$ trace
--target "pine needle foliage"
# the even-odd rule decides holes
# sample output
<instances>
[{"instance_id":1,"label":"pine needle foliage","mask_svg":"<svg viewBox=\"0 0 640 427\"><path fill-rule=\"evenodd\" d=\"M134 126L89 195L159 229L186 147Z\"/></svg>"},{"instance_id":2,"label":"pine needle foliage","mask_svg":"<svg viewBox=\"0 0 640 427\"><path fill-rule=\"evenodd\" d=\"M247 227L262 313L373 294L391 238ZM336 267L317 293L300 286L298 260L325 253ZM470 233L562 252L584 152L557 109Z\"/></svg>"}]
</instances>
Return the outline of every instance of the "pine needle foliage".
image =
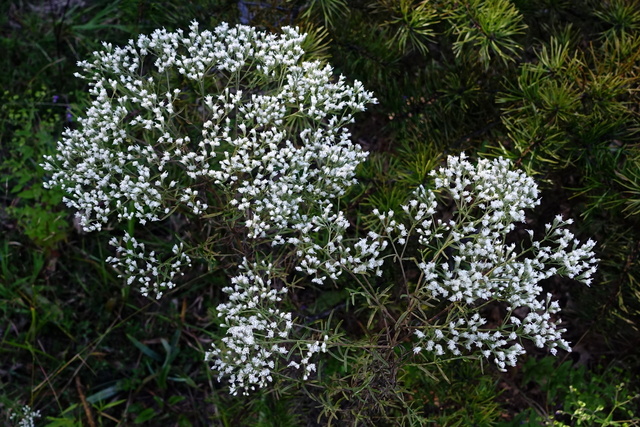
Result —
<instances>
[{"instance_id":1,"label":"pine needle foliage","mask_svg":"<svg viewBox=\"0 0 640 427\"><path fill-rule=\"evenodd\" d=\"M349 11L346 0L311 0L305 6L301 16L303 20L311 20L314 18L321 20L325 26L331 27L335 24L336 20L347 15Z\"/></svg>"},{"instance_id":2,"label":"pine needle foliage","mask_svg":"<svg viewBox=\"0 0 640 427\"><path fill-rule=\"evenodd\" d=\"M387 44L391 50L395 49L405 54L415 50L422 54L427 54L429 50L428 43L432 42L435 33L433 26L440 20L435 10L428 8L428 2L423 1L417 4L412 0L385 0L371 5L370 6L375 13L388 17L381 24L381 28L388 32L388 39Z\"/></svg>"},{"instance_id":3,"label":"pine needle foliage","mask_svg":"<svg viewBox=\"0 0 640 427\"><path fill-rule=\"evenodd\" d=\"M522 48L515 37L523 34L526 27L522 21L522 16L510 0L470 0L461 3L459 7L451 7L451 30L456 39L453 45L454 53L458 56L463 54L470 55L477 54L480 61L487 69L491 63L492 57L496 57L504 62L515 61Z\"/></svg>"}]
</instances>

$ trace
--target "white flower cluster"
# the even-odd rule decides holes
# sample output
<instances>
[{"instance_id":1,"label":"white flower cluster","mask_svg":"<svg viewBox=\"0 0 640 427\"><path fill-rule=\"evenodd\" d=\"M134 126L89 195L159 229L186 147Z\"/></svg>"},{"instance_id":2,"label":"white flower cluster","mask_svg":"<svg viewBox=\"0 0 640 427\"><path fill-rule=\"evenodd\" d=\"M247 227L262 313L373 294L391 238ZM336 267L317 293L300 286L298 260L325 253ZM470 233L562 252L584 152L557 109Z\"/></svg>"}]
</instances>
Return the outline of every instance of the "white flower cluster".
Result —
<instances>
[{"instance_id":1,"label":"white flower cluster","mask_svg":"<svg viewBox=\"0 0 640 427\"><path fill-rule=\"evenodd\" d=\"M159 260L154 250L146 254L144 243L140 243L126 232L123 237L124 246L121 245L117 238L112 238L109 243L116 248L117 257L107 257L106 262L111 264L120 271L119 277L126 277L127 285L139 284L141 293L145 296L153 295L159 300L165 291L175 287L174 278L178 275L183 275L182 268L191 267L191 259L183 250L183 243L174 245L172 249L173 257L167 260Z\"/></svg>"},{"instance_id":2,"label":"white flower cluster","mask_svg":"<svg viewBox=\"0 0 640 427\"><path fill-rule=\"evenodd\" d=\"M79 76L91 82L93 101L78 129L65 131L56 155L48 158L43 166L53 173L47 186L59 186L68 192L64 201L75 210L80 224L86 231L99 230L115 211L118 220L157 221L179 209L205 216L213 201L218 209L232 208L241 214L248 238L268 237L283 245L286 230L308 242L307 226L317 220L309 217L329 200L341 196L354 181L354 170L367 154L349 141L349 133L344 126L352 122L354 113L365 109L365 103L376 102L359 81L349 86L342 77L334 80L331 68L318 62L301 62L303 36L294 28L283 28L280 35L260 32L251 27L222 24L212 31L201 31L194 21L188 33L158 30L120 47L105 44L102 51L94 52L92 60L79 63L83 70ZM134 264L144 261L139 253L135 258L121 248L120 253L129 255L119 260L124 273L137 273L127 279L128 283L141 282L144 293L172 286L172 282L148 282L156 272ZM313 253L308 253L306 262L313 264Z\"/></svg>"},{"instance_id":3,"label":"white flower cluster","mask_svg":"<svg viewBox=\"0 0 640 427\"><path fill-rule=\"evenodd\" d=\"M373 232L351 244L346 245L344 239L349 223L342 211L334 212L334 207L330 202L322 210L320 214L309 217L302 217L303 221L293 227L300 233L295 236L274 240L274 244L288 243L294 246L296 254L300 260L295 269L300 272L314 277L311 281L318 284L323 284L328 278L335 281L343 272L348 271L355 274L365 274L369 272L375 272L377 276L382 274L381 266L384 262L381 258L381 254L387 246L387 242Z\"/></svg>"},{"instance_id":4,"label":"white flower cluster","mask_svg":"<svg viewBox=\"0 0 640 427\"><path fill-rule=\"evenodd\" d=\"M291 361L288 366L297 369L303 368L304 370L302 379L307 380L311 374L311 373L316 371L316 366L314 363L310 363L311 358L317 353L326 353L327 349L327 343L329 339L328 335L325 335L322 344L319 340L312 343L305 343L306 351L304 351L304 355L301 359L300 364L295 361Z\"/></svg>"},{"instance_id":5,"label":"white flower cluster","mask_svg":"<svg viewBox=\"0 0 640 427\"><path fill-rule=\"evenodd\" d=\"M52 174L47 186L59 186L67 192L65 203L75 209L80 224L86 231L100 230L115 212L118 221L133 220L141 224L161 220L175 211L185 212L205 218L240 218L250 245L266 241L298 252L300 272L314 275L314 281L321 283L328 277L336 279L346 265L360 273L380 268L378 256L385 244L365 238L352 250L331 239L341 239L348 225L342 214L333 214L330 200L340 197L354 181L355 168L366 158L366 152L352 143L346 126L353 121L353 115L375 100L359 81L348 85L343 77L334 78L331 66L302 61L304 35L293 28L284 27L281 34L268 34L247 26L221 25L212 30L201 31L195 21L187 32L158 30L118 48L106 43L90 60L79 63L83 72L76 74L90 82L93 101L76 130L66 130L55 155L45 159L44 168ZM270 279L258 277L270 271L259 261L251 267L244 261L245 271L232 279L233 287L225 289L230 301L217 307L227 329L223 347L214 347L208 354L220 376L230 376L233 391L267 384L274 366L273 356L287 351L281 344L262 347L266 340L285 340L292 326L291 316L274 308L280 298L270 286ZM111 242L118 256L108 258L130 285L138 284L143 294L161 297L164 291L175 286L174 279L191 259L176 245L173 259L163 260L153 252L147 253L144 244L125 233L122 247L115 237ZM310 344L299 364L306 378L315 368L310 356L326 348L326 344ZM336 224L331 238L322 248L316 244L320 232L330 224Z\"/></svg>"},{"instance_id":6,"label":"white flower cluster","mask_svg":"<svg viewBox=\"0 0 640 427\"><path fill-rule=\"evenodd\" d=\"M275 307L287 290L284 286L279 292L272 288L271 273L273 266L262 264L249 265L246 258L242 265L240 274L231 279L232 287L226 287L222 290L229 295L229 302L218 305L216 309L223 322L220 327L227 328L227 336L222 339L222 345L213 344L211 350L206 353L205 359L213 362L212 369L219 373L218 379L228 375L230 384L230 393L235 394L241 389L245 395L257 386L262 387L273 380L272 373L276 366L276 357L288 354L288 348L284 345L293 325L291 314L283 312Z\"/></svg>"},{"instance_id":7,"label":"white flower cluster","mask_svg":"<svg viewBox=\"0 0 640 427\"><path fill-rule=\"evenodd\" d=\"M11 414L10 419L18 422L15 426L22 427L35 427L35 419L42 417L39 410L33 411L30 406L26 405L22 407L22 413L15 413Z\"/></svg>"},{"instance_id":8,"label":"white flower cluster","mask_svg":"<svg viewBox=\"0 0 640 427\"><path fill-rule=\"evenodd\" d=\"M93 60L80 62L84 74L77 75L90 81L94 99L85 117L79 119L80 129L66 131L55 156L47 158L44 167L53 173L47 185L61 187L68 193L65 202L76 210L79 221L86 231L99 230L115 210L119 220L136 218L139 222L157 221L180 205L197 215L205 213L209 206L206 195L192 188L202 181L221 187L223 193L229 195L231 204L245 214L250 237L290 227L304 221L304 209L315 200L339 197L353 181L354 169L366 156L359 147L351 143L345 125L352 122L354 113L365 109L365 104L376 101L358 82L348 86L342 77L334 81L331 67L317 62L301 62L303 36L295 29L286 27L277 35L257 31L252 27L222 24L212 31L200 31L195 21L188 34L158 30L149 36L142 35L122 48L104 44L104 50L93 53ZM194 82L185 86L184 78Z\"/></svg>"},{"instance_id":9,"label":"white flower cluster","mask_svg":"<svg viewBox=\"0 0 640 427\"><path fill-rule=\"evenodd\" d=\"M277 308L277 304L287 292L286 286L278 290L273 288L272 277L274 269L273 264L257 263L250 264L245 258L240 267L241 273L230 279L233 286L222 288L229 295L227 303L220 304L216 309L218 316L224 320L220 326L227 329L221 345L213 344L211 350L206 353L205 359L212 362L212 369L218 373L218 380L228 376L230 385L230 392L235 395L240 391L245 395L257 387L261 388L273 381L273 376L277 369L279 358L288 358L290 354L290 333L293 326L292 315ZM305 381L317 366L310 361L313 355L320 352L326 352L328 335L321 344L319 341L305 343L301 362L292 361L287 365L296 369L303 369L303 377Z\"/></svg>"},{"instance_id":10,"label":"white flower cluster","mask_svg":"<svg viewBox=\"0 0 640 427\"><path fill-rule=\"evenodd\" d=\"M481 159L475 166L463 155L448 158L447 166L434 172L436 190L453 202L453 211L447 219L436 219L438 203L435 192L419 187L414 198L403 208L409 219L408 226L393 219L393 212L378 214L384 231L395 244L406 245L411 236L415 236L421 255L415 262L421 273L416 295L432 304L449 304L450 308L442 321L420 327L414 332L419 339L415 351L428 350L440 355L447 351L456 356L473 349L494 361L499 368L515 365L517 357L525 352L519 340L530 339L539 347L547 346L554 354L557 347L569 350L569 344L561 338L560 320L551 317L560 311L559 303L550 301L550 296L542 297L541 281L557 274L589 284L596 268L593 240L581 245L565 227L572 222L558 217L546 227L547 234L539 241L533 239L533 231L527 230L532 242L520 252L509 238L517 223L525 220L524 210L539 205L537 184L523 172L511 170L511 163L504 159L489 160ZM496 329L482 329L487 322L478 311L487 301L501 301L507 304L508 320ZM517 308L527 313L522 319L513 314Z\"/></svg>"}]
</instances>

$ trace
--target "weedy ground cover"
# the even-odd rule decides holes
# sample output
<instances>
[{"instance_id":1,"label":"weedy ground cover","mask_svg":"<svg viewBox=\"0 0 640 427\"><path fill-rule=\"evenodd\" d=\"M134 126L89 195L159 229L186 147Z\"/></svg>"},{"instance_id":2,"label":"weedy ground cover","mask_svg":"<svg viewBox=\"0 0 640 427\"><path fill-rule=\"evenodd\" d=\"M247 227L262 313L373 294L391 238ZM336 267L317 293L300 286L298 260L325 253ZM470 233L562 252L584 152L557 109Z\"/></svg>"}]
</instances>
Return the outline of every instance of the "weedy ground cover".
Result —
<instances>
[{"instance_id":1,"label":"weedy ground cover","mask_svg":"<svg viewBox=\"0 0 640 427\"><path fill-rule=\"evenodd\" d=\"M1 14L3 56L0 163L2 186L0 269L2 327L0 385L2 421L10 425L33 419L36 425L352 425L389 425L427 423L438 425L632 425L638 421L637 373L638 241L637 53L639 14L632 1L545 4L500 0L485 2L342 1L188 2L184 3L71 1L15 2ZM64 127L81 133L85 115L101 89L73 78L79 60L88 60L103 40L118 46L164 26L166 35L188 27L195 18L204 32L224 22L250 24L278 35L286 25L300 25L306 60L328 60L349 83L357 79L379 99L348 127L355 150L368 155L352 172L357 182L330 205L300 204L317 229L292 228L282 211L284 199L240 198L263 179L247 168L232 193L208 191L200 184L169 197L186 208L157 222L145 217L152 197L138 209L139 196L120 206L121 222L77 218L60 202L66 191L42 187L55 173L40 166L46 156L55 156ZM566 227L583 242L593 236L600 270L586 292L572 281L544 278L528 299L512 300L519 294L476 286L471 274L483 258L478 240L484 226L490 231L483 241L497 254L509 254L510 244L543 237L547 222L553 231ZM543 205L527 211L527 221L501 237L497 224L518 223L525 216L499 206L480 206L482 196L465 201L468 182L479 182L451 166L462 149L474 159L462 167L475 178L478 158L510 158L519 189L533 188L517 169L523 169L537 180ZM255 338L268 339L270 324L249 305L256 299L267 306L285 297L273 335L284 332L282 371L271 373L270 354L249 364L242 357L249 327ZM165 82L182 90L167 121L193 139L202 135L194 120L216 105L205 94L224 90L214 80L202 97L188 95L206 89L173 77ZM138 254L152 250L159 263L169 260L184 276L167 269L162 280L149 284L153 268L127 284L129 267L146 268ZM547 277L535 269L532 242L518 247L523 275L533 280ZM146 116L123 101L133 136L145 145ZM541 350L531 330L515 347L509 334L525 332L511 318L547 327ZM238 80L232 88L268 86L247 94L264 99L276 86L259 79ZM181 153L182 164L199 180L207 161ZM487 335L459 335L473 323L501 333L491 344ZM421 209L427 212L438 198L433 224L412 224ZM299 133L309 122L295 114L282 126ZM508 263L499 262L484 269L498 282ZM554 239L571 254L573 239L559 230ZM236 369L239 365L268 368L262 376ZM351 241L359 253L335 257ZM430 177L450 156L448 174ZM283 168L272 182L292 185ZM304 254L284 256L285 245L294 245ZM336 273L351 255L350 268L354 275ZM176 168L164 179L178 181L184 170ZM122 174L135 176L143 169L139 163ZM476 303L494 292L500 296L488 304ZM572 343L574 353L563 353L564 338ZM520 366L509 367L525 351L529 354ZM446 274L451 271L464 271L468 281ZM264 221L247 223L257 212L264 212ZM487 355L468 353L478 342ZM86 234L87 227L98 222L103 229ZM445 181L453 177L469 179L462 185ZM558 358L543 358L549 348L559 353ZM179 241L189 242L198 250L182 249ZM269 239L288 239L274 249ZM202 362L207 351L215 371ZM229 378L241 396L229 393ZM564 323L554 326L561 306ZM420 239L406 237L420 228ZM277 223L280 234L264 224ZM249 240L266 232L264 241ZM318 263L319 254L334 254ZM318 164L308 170L317 176Z\"/></svg>"}]
</instances>

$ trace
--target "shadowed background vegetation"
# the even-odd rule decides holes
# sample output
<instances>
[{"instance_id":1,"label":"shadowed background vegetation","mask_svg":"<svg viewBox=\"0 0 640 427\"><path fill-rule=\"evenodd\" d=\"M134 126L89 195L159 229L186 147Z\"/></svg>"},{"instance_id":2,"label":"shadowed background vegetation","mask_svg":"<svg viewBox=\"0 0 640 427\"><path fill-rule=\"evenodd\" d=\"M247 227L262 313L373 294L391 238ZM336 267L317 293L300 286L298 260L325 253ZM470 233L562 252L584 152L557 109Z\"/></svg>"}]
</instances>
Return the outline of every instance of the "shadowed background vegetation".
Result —
<instances>
[{"instance_id":1,"label":"shadowed background vegetation","mask_svg":"<svg viewBox=\"0 0 640 427\"><path fill-rule=\"evenodd\" d=\"M410 425L419 422L440 425L637 425L640 324L640 93L640 5L635 0L460 0L290 0L248 1L52 0L3 2L0 15L0 297L0 423L10 425L9 414L26 404L43 413L37 425L62 426L91 425L248 425ZM380 102L358 117L351 133L371 156L358 172L359 183L344 203L356 228L371 222L371 208L396 209L447 155L464 151L473 157L505 156L537 179L543 191L543 205L531 215L531 228L541 227L558 213L577 219L573 231L583 240L591 236L598 241L599 273L590 289L558 280L543 284L559 300L574 352L552 357L532 347L524 364L503 374L479 362L450 362L434 372L396 365L374 354L342 355L343 363L327 362L320 373L321 389L281 384L245 397L230 397L202 363L203 352L216 336L209 307L216 307L228 277L202 258L178 288L161 301L151 301L126 287L107 264L109 229L85 235L64 206L60 190L43 190L42 156L52 153L64 127L75 127L77 118L90 102L86 86L73 76L77 63L106 41L116 44L163 26L169 30L184 28L194 19L210 29L221 22L248 24L275 32L284 25L297 25L307 32L308 57L330 61L337 73L362 81ZM347 304L345 291L329 288L298 296L310 319L339 313L349 334L367 334L356 309ZM157 225L148 227L148 236L162 235Z\"/></svg>"}]
</instances>

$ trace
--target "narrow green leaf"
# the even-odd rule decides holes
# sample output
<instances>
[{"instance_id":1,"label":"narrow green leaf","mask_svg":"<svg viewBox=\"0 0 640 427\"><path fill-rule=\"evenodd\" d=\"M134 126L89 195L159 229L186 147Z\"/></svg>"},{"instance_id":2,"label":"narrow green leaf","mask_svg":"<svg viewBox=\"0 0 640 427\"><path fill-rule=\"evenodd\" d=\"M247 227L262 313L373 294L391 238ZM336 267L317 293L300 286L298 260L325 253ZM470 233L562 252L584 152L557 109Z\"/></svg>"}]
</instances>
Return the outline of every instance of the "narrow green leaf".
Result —
<instances>
[{"instance_id":1,"label":"narrow green leaf","mask_svg":"<svg viewBox=\"0 0 640 427\"><path fill-rule=\"evenodd\" d=\"M151 349L150 348L133 337L131 335L127 334L127 338L141 351L146 355L151 358L159 362L163 362L163 358L156 352Z\"/></svg>"}]
</instances>

